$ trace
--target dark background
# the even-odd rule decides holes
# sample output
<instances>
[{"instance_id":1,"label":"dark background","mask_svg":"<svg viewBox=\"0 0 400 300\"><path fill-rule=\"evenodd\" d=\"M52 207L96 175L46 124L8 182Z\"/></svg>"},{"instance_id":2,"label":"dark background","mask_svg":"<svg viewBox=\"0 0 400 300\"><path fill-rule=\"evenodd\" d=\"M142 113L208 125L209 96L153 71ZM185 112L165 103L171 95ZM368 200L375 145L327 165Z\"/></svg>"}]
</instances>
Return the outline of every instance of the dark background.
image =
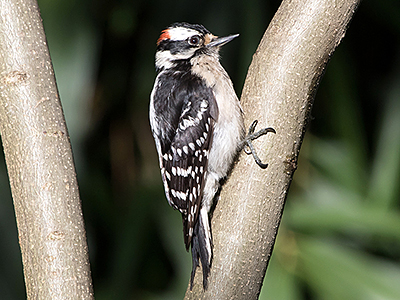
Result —
<instances>
[{"instance_id":1,"label":"dark background","mask_svg":"<svg viewBox=\"0 0 400 300\"><path fill-rule=\"evenodd\" d=\"M68 0L38 0L42 15L74 152L88 237L91 265L96 299L182 299L187 286L191 267L191 258L184 248L180 214L168 206L162 187L154 143L149 129L148 112L149 97L155 76L154 65L155 43L161 30L173 22L184 21L203 24L216 35L241 34L239 38L223 48L221 61L231 76L239 95L254 51L280 2L251 0L186 1ZM260 299L400 299L400 216L399 207L400 149L400 2L396 0L363 1L350 26L345 38L331 59L315 100L312 121L301 150L299 165L289 194L277 240ZM0 166L0 299L25 299L23 273L16 226L5 165Z\"/></svg>"}]
</instances>

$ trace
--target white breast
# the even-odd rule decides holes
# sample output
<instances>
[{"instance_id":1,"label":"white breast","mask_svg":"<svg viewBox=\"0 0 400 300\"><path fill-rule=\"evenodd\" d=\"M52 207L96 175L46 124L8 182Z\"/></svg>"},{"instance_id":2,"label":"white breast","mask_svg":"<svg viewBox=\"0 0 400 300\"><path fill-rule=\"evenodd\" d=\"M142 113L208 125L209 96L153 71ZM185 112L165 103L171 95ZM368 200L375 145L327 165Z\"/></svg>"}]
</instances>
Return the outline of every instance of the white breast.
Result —
<instances>
[{"instance_id":1,"label":"white breast","mask_svg":"<svg viewBox=\"0 0 400 300\"><path fill-rule=\"evenodd\" d=\"M244 137L244 124L242 108L234 90L233 85L228 75L219 62L218 54L209 56L209 55L192 58L192 72L201 77L206 81L207 85L213 89L219 112L218 120L214 128L213 142L210 150L209 159L208 171L220 179L226 176L232 163L237 153L239 145Z\"/></svg>"}]
</instances>

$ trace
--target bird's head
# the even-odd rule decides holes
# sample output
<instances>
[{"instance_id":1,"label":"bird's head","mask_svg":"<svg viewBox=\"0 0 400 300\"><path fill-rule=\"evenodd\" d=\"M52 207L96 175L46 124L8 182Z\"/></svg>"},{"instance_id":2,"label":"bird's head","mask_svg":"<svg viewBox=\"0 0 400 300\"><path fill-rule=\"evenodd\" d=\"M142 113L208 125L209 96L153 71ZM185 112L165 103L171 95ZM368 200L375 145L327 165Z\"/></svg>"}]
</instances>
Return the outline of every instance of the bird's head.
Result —
<instances>
[{"instance_id":1,"label":"bird's head","mask_svg":"<svg viewBox=\"0 0 400 300\"><path fill-rule=\"evenodd\" d=\"M159 69L168 69L173 67L178 63L184 61L190 61L190 59L197 55L214 55L217 57L220 46L225 44L239 36L238 34L221 37L215 36L202 25L183 23L174 23L166 29L162 31L157 43L156 62L156 67Z\"/></svg>"}]
</instances>

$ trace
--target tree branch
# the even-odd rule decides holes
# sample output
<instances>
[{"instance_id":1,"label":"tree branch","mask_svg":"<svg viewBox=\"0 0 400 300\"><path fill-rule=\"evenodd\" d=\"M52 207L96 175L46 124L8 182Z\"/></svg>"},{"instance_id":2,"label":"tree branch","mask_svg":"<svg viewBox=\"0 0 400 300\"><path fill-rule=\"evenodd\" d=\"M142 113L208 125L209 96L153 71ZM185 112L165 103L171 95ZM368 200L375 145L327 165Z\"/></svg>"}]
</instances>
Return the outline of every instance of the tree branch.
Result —
<instances>
[{"instance_id":1,"label":"tree branch","mask_svg":"<svg viewBox=\"0 0 400 300\"><path fill-rule=\"evenodd\" d=\"M75 171L69 138L60 102L46 40L36 0L1 0L0 8L0 128L17 220L27 294L27 299L93 299L93 291L90 273L87 244Z\"/></svg>"},{"instance_id":2,"label":"tree branch","mask_svg":"<svg viewBox=\"0 0 400 300\"><path fill-rule=\"evenodd\" d=\"M197 271L193 292L187 291L185 299L256 299L259 295L276 236L288 190L297 164L297 159L317 88L330 57L344 36L348 25L360 0L284 0L270 24L253 57L244 86L241 100L248 126L255 119L259 120L259 128L272 126L276 131L276 135L270 134L254 142L263 162L269 162L269 167L263 170L254 163L253 158L242 153L239 161L229 179L223 188L220 199L213 214L212 225L214 244L214 258L207 291L202 291L200 270Z\"/></svg>"}]
</instances>

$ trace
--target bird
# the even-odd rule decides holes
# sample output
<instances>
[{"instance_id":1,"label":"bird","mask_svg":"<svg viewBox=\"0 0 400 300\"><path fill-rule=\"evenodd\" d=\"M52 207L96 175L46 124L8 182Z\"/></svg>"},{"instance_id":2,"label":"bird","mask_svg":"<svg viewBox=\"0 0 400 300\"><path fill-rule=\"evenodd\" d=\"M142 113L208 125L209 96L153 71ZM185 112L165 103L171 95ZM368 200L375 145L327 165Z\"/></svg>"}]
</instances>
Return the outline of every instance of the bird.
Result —
<instances>
[{"instance_id":1,"label":"bird","mask_svg":"<svg viewBox=\"0 0 400 300\"><path fill-rule=\"evenodd\" d=\"M195 273L200 261L203 273L203 289L207 289L213 254L213 247L209 216L213 201L221 187L221 181L226 178L231 169L238 154L247 145L247 154L252 153L259 166L264 168L268 165L261 163L250 141L269 132L275 132L273 128L265 128L254 134L257 121L253 122L246 137L243 111L229 75L221 65L219 51L221 47L239 36L235 34L221 37L214 35L202 25L179 22L171 25L162 31L158 39L155 57L156 79L150 96L149 119L158 154L162 180L168 204L182 214L184 243L187 251L191 248L192 256L192 268L190 284L192 290Z\"/></svg>"}]
</instances>

